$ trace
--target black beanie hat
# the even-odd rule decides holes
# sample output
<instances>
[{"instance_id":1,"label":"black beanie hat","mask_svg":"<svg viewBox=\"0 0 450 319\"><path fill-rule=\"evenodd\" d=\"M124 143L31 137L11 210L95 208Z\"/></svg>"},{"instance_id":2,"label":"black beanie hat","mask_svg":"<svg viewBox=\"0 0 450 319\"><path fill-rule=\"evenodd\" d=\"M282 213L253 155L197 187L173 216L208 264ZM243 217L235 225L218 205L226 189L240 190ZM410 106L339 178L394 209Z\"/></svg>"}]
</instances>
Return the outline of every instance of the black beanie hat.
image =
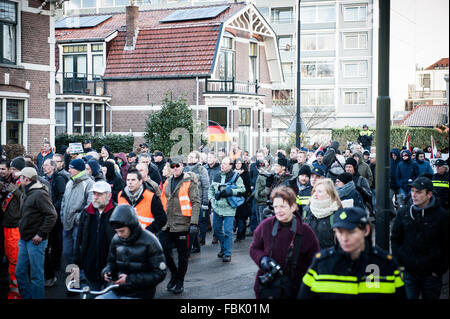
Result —
<instances>
[{"instance_id":1,"label":"black beanie hat","mask_svg":"<svg viewBox=\"0 0 450 319\"><path fill-rule=\"evenodd\" d=\"M345 165L352 165L354 168L356 172L357 166L357 161L353 158L348 158L345 163Z\"/></svg>"},{"instance_id":2,"label":"black beanie hat","mask_svg":"<svg viewBox=\"0 0 450 319\"><path fill-rule=\"evenodd\" d=\"M288 160L284 157L279 157L277 161L277 165L278 164L281 166L288 167Z\"/></svg>"},{"instance_id":3,"label":"black beanie hat","mask_svg":"<svg viewBox=\"0 0 450 319\"><path fill-rule=\"evenodd\" d=\"M19 157L14 158L11 163L10 166L15 168L20 171L26 166L26 163L24 157L19 156Z\"/></svg>"},{"instance_id":4,"label":"black beanie hat","mask_svg":"<svg viewBox=\"0 0 450 319\"><path fill-rule=\"evenodd\" d=\"M308 175L309 178L311 175L311 170L310 166L306 164L307 165L302 165L300 169L299 168L298 176L303 175Z\"/></svg>"},{"instance_id":5,"label":"black beanie hat","mask_svg":"<svg viewBox=\"0 0 450 319\"><path fill-rule=\"evenodd\" d=\"M352 175L349 173L345 172L340 174L337 176L337 179L341 181L342 183L346 184L352 181L353 179L352 180Z\"/></svg>"}]
</instances>

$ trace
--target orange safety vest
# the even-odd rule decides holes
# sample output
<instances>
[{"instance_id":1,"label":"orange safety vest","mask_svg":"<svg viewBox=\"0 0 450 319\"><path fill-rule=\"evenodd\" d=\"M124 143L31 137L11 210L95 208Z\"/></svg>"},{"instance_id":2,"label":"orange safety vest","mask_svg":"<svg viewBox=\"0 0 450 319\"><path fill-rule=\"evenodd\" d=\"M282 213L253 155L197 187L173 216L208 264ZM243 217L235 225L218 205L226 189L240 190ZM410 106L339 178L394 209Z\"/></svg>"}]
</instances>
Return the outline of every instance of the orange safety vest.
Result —
<instances>
[{"instance_id":1,"label":"orange safety vest","mask_svg":"<svg viewBox=\"0 0 450 319\"><path fill-rule=\"evenodd\" d=\"M178 195L181 211L182 215L187 217L191 217L192 215L192 204L189 197L189 190L191 182L189 181L185 181L181 186L179 190ZM166 187L168 184L168 180L166 180L163 186L163 190L160 198L162 202L165 211L167 211L167 198L165 192Z\"/></svg>"},{"instance_id":2,"label":"orange safety vest","mask_svg":"<svg viewBox=\"0 0 450 319\"><path fill-rule=\"evenodd\" d=\"M135 206L136 212L138 217L139 223L145 227L145 228L152 224L154 217L151 210L151 205L154 194L153 192L146 190L142 194L144 198ZM118 204L125 204L130 205L126 198L121 196L123 194L121 190L118 195Z\"/></svg>"}]
</instances>

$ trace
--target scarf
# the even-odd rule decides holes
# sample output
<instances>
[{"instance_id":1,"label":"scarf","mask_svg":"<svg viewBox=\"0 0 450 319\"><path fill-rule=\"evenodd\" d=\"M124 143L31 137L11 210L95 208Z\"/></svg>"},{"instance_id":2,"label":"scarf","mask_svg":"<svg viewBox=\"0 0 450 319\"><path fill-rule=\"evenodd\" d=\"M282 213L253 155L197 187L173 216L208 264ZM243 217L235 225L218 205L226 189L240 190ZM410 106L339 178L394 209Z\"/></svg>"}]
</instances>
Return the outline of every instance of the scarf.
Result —
<instances>
[{"instance_id":1,"label":"scarf","mask_svg":"<svg viewBox=\"0 0 450 319\"><path fill-rule=\"evenodd\" d=\"M348 182L348 183L341 187L337 187L336 189L340 198L342 199L344 197L349 196L351 192L355 189L355 185L353 181Z\"/></svg>"},{"instance_id":2,"label":"scarf","mask_svg":"<svg viewBox=\"0 0 450 319\"><path fill-rule=\"evenodd\" d=\"M130 200L132 204L132 206L134 206L136 202L139 198L143 192L144 190L144 189L143 185L141 185L138 191L133 194L129 191L128 187L125 187L124 190L126 194Z\"/></svg>"},{"instance_id":3,"label":"scarf","mask_svg":"<svg viewBox=\"0 0 450 319\"><path fill-rule=\"evenodd\" d=\"M338 208L337 202L335 201L331 203L331 198L330 198L323 200L317 200L312 197L311 198L310 209L312 213L315 217L319 219L327 217L333 214Z\"/></svg>"}]
</instances>

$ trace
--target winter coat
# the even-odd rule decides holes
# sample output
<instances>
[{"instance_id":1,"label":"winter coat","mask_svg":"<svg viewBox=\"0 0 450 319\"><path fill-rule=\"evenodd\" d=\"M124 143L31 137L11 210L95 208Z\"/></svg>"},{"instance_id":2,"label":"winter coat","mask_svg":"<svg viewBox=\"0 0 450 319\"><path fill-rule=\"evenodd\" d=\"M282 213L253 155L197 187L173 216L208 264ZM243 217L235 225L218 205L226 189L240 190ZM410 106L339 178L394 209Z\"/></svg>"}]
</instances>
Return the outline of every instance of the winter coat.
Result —
<instances>
[{"instance_id":1,"label":"winter coat","mask_svg":"<svg viewBox=\"0 0 450 319\"><path fill-rule=\"evenodd\" d=\"M162 178L158 168L154 163L150 163L148 166L148 176L159 185L161 185L162 182Z\"/></svg>"},{"instance_id":2,"label":"winter coat","mask_svg":"<svg viewBox=\"0 0 450 319\"><path fill-rule=\"evenodd\" d=\"M433 191L436 195L436 198L444 209L448 209L449 207L449 201L448 203L449 195L449 173L447 172L442 175L438 174L439 173L434 174L432 178L433 186Z\"/></svg>"},{"instance_id":3,"label":"winter coat","mask_svg":"<svg viewBox=\"0 0 450 319\"><path fill-rule=\"evenodd\" d=\"M405 160L401 159L400 163L398 165L396 174L398 183L400 188L402 188L407 194L411 188L408 184L415 180L419 175L419 169L417 163L411 159L411 152L408 150L404 150L400 154L406 153L409 155L409 159L405 161Z\"/></svg>"},{"instance_id":4,"label":"winter coat","mask_svg":"<svg viewBox=\"0 0 450 319\"><path fill-rule=\"evenodd\" d=\"M374 137L373 132L369 130L361 130L357 139L358 144L359 144L365 149L370 149L371 145L372 145L372 141Z\"/></svg>"},{"instance_id":5,"label":"winter coat","mask_svg":"<svg viewBox=\"0 0 450 319\"><path fill-rule=\"evenodd\" d=\"M430 164L427 160L421 161L420 161L416 159L417 160L415 160L418 166L418 176L422 175L424 173L428 173L432 175L434 174L434 172Z\"/></svg>"},{"instance_id":6,"label":"winter coat","mask_svg":"<svg viewBox=\"0 0 450 319\"><path fill-rule=\"evenodd\" d=\"M364 162L362 153L360 152L355 152L355 154L359 157L357 169L359 174L360 175L365 178L366 178L369 184L369 189L371 184L372 186L373 181L373 175L371 170L368 164Z\"/></svg>"},{"instance_id":7,"label":"winter coat","mask_svg":"<svg viewBox=\"0 0 450 319\"><path fill-rule=\"evenodd\" d=\"M237 208L235 217L238 218L244 219L250 216L251 214L251 206L249 202L247 202L247 199L250 195L251 194L250 175L248 171L244 170L242 174L240 174L241 179L242 178L245 188L245 193L244 197L246 200L246 202L242 205L238 207Z\"/></svg>"},{"instance_id":8,"label":"winter coat","mask_svg":"<svg viewBox=\"0 0 450 319\"><path fill-rule=\"evenodd\" d=\"M10 228L14 228L18 227L19 221L21 217L20 212L21 214L20 207L20 203L22 192L22 188L17 186L14 180L11 178L10 183L7 182L4 191L2 189L2 196L3 200L1 202L2 206L5 205L5 210L3 214L3 227ZM9 195L10 199L8 203L7 203Z\"/></svg>"},{"instance_id":9,"label":"winter coat","mask_svg":"<svg viewBox=\"0 0 450 319\"><path fill-rule=\"evenodd\" d=\"M337 187L336 189L338 193L343 206L344 207L360 207L365 210L365 207L361 194L356 190L355 185L353 181L350 181L342 187Z\"/></svg>"},{"instance_id":10,"label":"winter coat","mask_svg":"<svg viewBox=\"0 0 450 319\"><path fill-rule=\"evenodd\" d=\"M111 241L116 232L109 223L109 220L116 204L110 200L103 212L100 215L98 209L94 208L91 202L88 208L81 213L80 221L75 248L75 263L83 270L89 281L104 281L100 276L103 269L106 265L106 261L108 254Z\"/></svg>"},{"instance_id":11,"label":"winter coat","mask_svg":"<svg viewBox=\"0 0 450 319\"><path fill-rule=\"evenodd\" d=\"M58 214L60 213L61 207L62 199L64 195L67 182L68 182L65 177L57 172L55 172L50 178L46 176L45 177L46 179L49 183L52 191L51 192L52 202Z\"/></svg>"},{"instance_id":12,"label":"winter coat","mask_svg":"<svg viewBox=\"0 0 450 319\"><path fill-rule=\"evenodd\" d=\"M258 267L260 267L262 257L267 256L276 260L285 272L286 269L286 256L288 252L288 248L293 237L290 227L283 226L279 222L277 234L274 239L272 235L272 231L276 217L272 216L263 220L254 231L253 238L249 252L250 256ZM296 236L301 235L301 245L300 252L295 270L291 272L291 277L295 284L296 291L298 291L301 283L300 278L303 277L311 263L314 256L319 250L319 244L316 236L310 226L302 222L300 215L296 213ZM256 298L259 298L259 282L258 277L263 274L263 270L259 268L255 279L254 288ZM272 242L274 242L271 256L270 253Z\"/></svg>"},{"instance_id":13,"label":"winter coat","mask_svg":"<svg viewBox=\"0 0 450 319\"><path fill-rule=\"evenodd\" d=\"M162 231L169 229L172 232L182 232L189 231L190 224L198 225L199 216L201 205L199 194L197 178L195 174L191 172L184 172L182 179L176 186L172 192L171 184L172 184L174 177L169 177L163 187L163 195L165 194L167 201L166 213L167 215L167 222ZM188 181L191 183L188 191L189 197L192 207L192 213L191 217L184 216L182 213L179 198L179 191L182 185Z\"/></svg>"},{"instance_id":14,"label":"winter coat","mask_svg":"<svg viewBox=\"0 0 450 319\"><path fill-rule=\"evenodd\" d=\"M121 173L122 179L124 182L125 183L126 183L127 173L128 175L128 170L130 166L128 163L127 157L125 153L121 152L119 152L116 156L116 158L120 158L122 161L122 163L123 164L119 165ZM118 161L117 162L118 164Z\"/></svg>"},{"instance_id":15,"label":"winter coat","mask_svg":"<svg viewBox=\"0 0 450 319\"><path fill-rule=\"evenodd\" d=\"M158 169L158 171L161 177L163 176L163 170L167 162L165 158L163 156L163 159L159 162L154 162L154 164Z\"/></svg>"},{"instance_id":16,"label":"winter coat","mask_svg":"<svg viewBox=\"0 0 450 319\"><path fill-rule=\"evenodd\" d=\"M112 191L112 200L117 203L118 197L118 193L123 190L123 189L126 185L126 184L121 178L116 175L114 168L114 164L110 162L106 162L102 165L107 168L106 176L106 182L110 184Z\"/></svg>"},{"instance_id":17,"label":"winter coat","mask_svg":"<svg viewBox=\"0 0 450 319\"><path fill-rule=\"evenodd\" d=\"M258 169L256 166L256 163L251 163L249 169L250 183L252 188L255 189L256 185L256 181L258 177L259 174ZM219 170L220 172L220 168L219 166Z\"/></svg>"},{"instance_id":18,"label":"winter coat","mask_svg":"<svg viewBox=\"0 0 450 319\"><path fill-rule=\"evenodd\" d=\"M208 206L208 189L210 184L209 180L209 176L207 170L199 163L194 164L196 165L191 165L185 166L185 171L188 172L192 172L196 174L198 182L199 191L199 195L201 202L202 206Z\"/></svg>"},{"instance_id":19,"label":"winter coat","mask_svg":"<svg viewBox=\"0 0 450 319\"><path fill-rule=\"evenodd\" d=\"M210 168L209 164L205 164L204 166L207 170L209 178L210 183L211 185L214 175L219 174L220 174L221 170L220 165L219 163L215 163L212 168L211 166Z\"/></svg>"},{"instance_id":20,"label":"winter coat","mask_svg":"<svg viewBox=\"0 0 450 319\"><path fill-rule=\"evenodd\" d=\"M449 219L448 212L441 207L433 195L428 206L422 209L412 205L401 208L397 213L392 230L391 239L393 255L400 266L404 266L406 271L414 274L423 275L428 275L434 272L439 275L444 274L448 269L448 255L449 251L448 236Z\"/></svg>"},{"instance_id":21,"label":"winter coat","mask_svg":"<svg viewBox=\"0 0 450 319\"><path fill-rule=\"evenodd\" d=\"M57 213L51 201L51 199L47 189L43 184L38 181L26 186L21 196L20 211L21 218L18 226L19 228L20 238L25 241L29 241L37 234L44 240L48 238L48 235L55 225L57 218Z\"/></svg>"},{"instance_id":22,"label":"winter coat","mask_svg":"<svg viewBox=\"0 0 450 319\"><path fill-rule=\"evenodd\" d=\"M393 148L390 152L390 188L393 190L398 190L400 186L398 185L397 178L397 167L401 160L400 155L400 150L397 148ZM397 155L397 160L393 160L392 155L393 153Z\"/></svg>"},{"instance_id":23,"label":"winter coat","mask_svg":"<svg viewBox=\"0 0 450 319\"><path fill-rule=\"evenodd\" d=\"M256 180L255 188L254 193L254 197L258 206L261 205L266 205L266 202L268 198L266 192L265 188L266 182L267 177L261 174L259 174Z\"/></svg>"},{"instance_id":24,"label":"winter coat","mask_svg":"<svg viewBox=\"0 0 450 319\"><path fill-rule=\"evenodd\" d=\"M102 272L102 279L106 273L111 273L112 277L117 277L122 273L127 275L125 284L115 288L114 292L120 296L124 296L138 298L153 298L158 284L164 280L167 270L163 250L159 241L152 233L146 230L142 229L135 214L126 213L121 215L117 220L131 229L131 235L125 239L120 237L116 234L112 239L106 265Z\"/></svg>"},{"instance_id":25,"label":"winter coat","mask_svg":"<svg viewBox=\"0 0 450 319\"><path fill-rule=\"evenodd\" d=\"M70 180L66 185L65 192L62 200L61 209L61 219L64 230L68 231L72 229L74 225L78 225L81 212L87 208L92 201L93 193L90 191L94 183L92 179L86 171L83 171L79 176Z\"/></svg>"},{"instance_id":26,"label":"winter coat","mask_svg":"<svg viewBox=\"0 0 450 319\"><path fill-rule=\"evenodd\" d=\"M229 182L232 178L235 172L234 170L230 170L226 175L223 171L219 174L215 175L214 179L209 188L208 196L211 201L212 209L213 207L214 212L221 216L235 216L236 212L236 208L232 208L229 204L227 198L223 197L218 200L215 199L215 195L225 188L224 184ZM242 179L239 175L235 181L236 187L232 191L232 195L235 196L244 195L246 190Z\"/></svg>"},{"instance_id":27,"label":"winter coat","mask_svg":"<svg viewBox=\"0 0 450 319\"><path fill-rule=\"evenodd\" d=\"M292 175L286 172L282 175L274 174L273 180L274 181L269 184L268 180L270 180L270 176L266 181L266 193L268 198L270 198L270 195L273 189L280 186L289 186L289 181L292 177Z\"/></svg>"},{"instance_id":28,"label":"winter coat","mask_svg":"<svg viewBox=\"0 0 450 319\"><path fill-rule=\"evenodd\" d=\"M319 242L320 249L324 249L330 247L334 245L334 234L332 228L332 219L335 211L330 214L329 216L321 218L317 218L312 212L309 203L309 205L303 207L303 219L304 223L309 225L313 230Z\"/></svg>"}]
</instances>

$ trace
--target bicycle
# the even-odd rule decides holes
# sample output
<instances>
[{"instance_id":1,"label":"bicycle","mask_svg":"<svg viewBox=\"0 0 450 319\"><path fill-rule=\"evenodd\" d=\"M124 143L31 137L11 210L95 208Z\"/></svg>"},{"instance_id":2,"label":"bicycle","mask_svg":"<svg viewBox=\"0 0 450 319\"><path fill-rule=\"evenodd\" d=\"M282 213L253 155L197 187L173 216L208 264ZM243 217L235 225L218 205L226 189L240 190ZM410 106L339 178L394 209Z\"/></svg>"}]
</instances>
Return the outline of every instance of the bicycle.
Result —
<instances>
[{"instance_id":1,"label":"bicycle","mask_svg":"<svg viewBox=\"0 0 450 319\"><path fill-rule=\"evenodd\" d=\"M81 295L81 299L86 299L90 295L101 295L106 293L115 288L119 287L119 285L117 284L113 284L100 291L91 291L89 286L86 286L80 289L74 288L72 288L72 285L77 282L75 281L77 280L72 280L67 283L66 287L68 291L78 293L82 294Z\"/></svg>"}]
</instances>

